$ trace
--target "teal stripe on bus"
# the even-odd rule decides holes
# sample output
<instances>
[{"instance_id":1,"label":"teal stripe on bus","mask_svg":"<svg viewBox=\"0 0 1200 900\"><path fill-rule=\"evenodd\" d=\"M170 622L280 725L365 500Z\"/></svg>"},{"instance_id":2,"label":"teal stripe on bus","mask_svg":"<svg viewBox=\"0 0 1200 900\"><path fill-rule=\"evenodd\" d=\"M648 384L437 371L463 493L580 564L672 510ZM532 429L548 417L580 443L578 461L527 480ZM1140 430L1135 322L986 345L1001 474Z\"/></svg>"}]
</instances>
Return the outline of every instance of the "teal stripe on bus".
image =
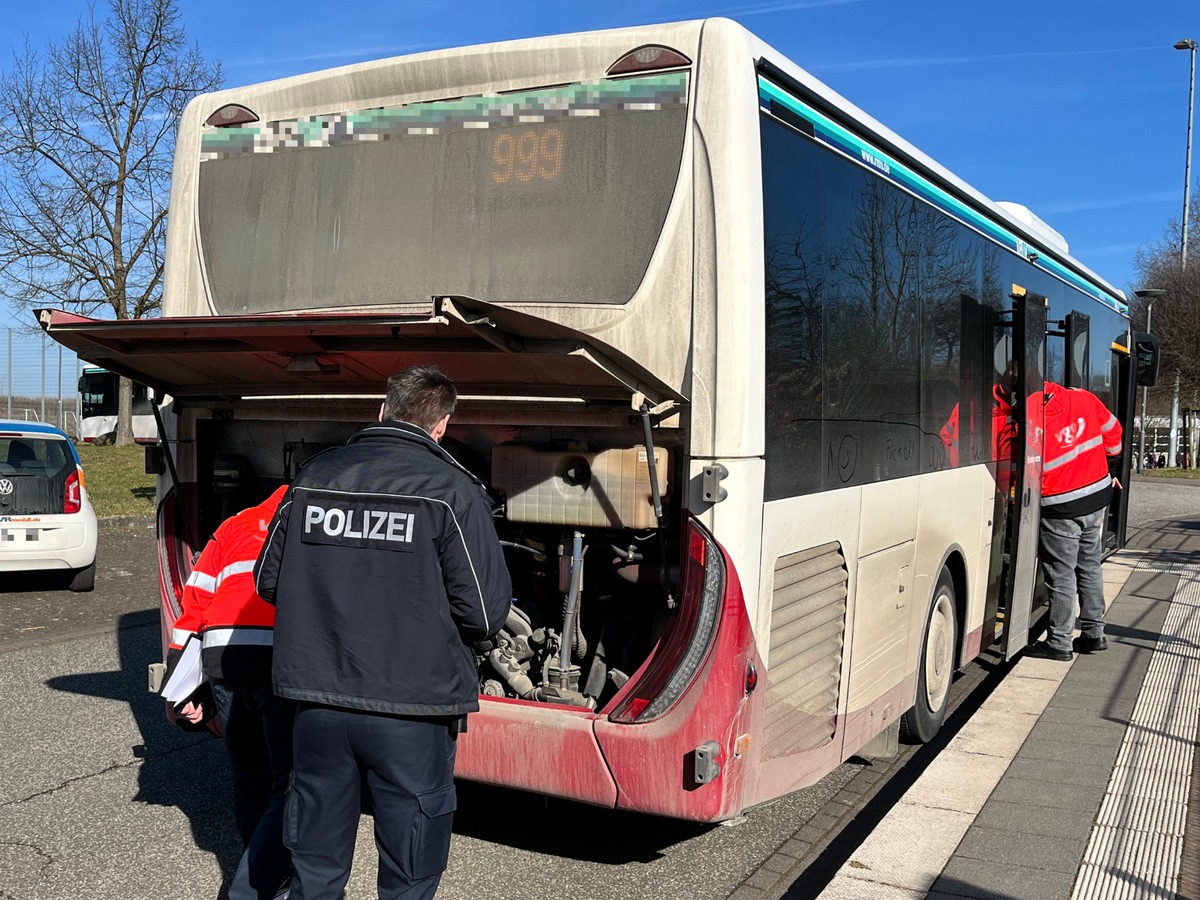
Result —
<instances>
[{"instance_id":1,"label":"teal stripe on bus","mask_svg":"<svg viewBox=\"0 0 1200 900\"><path fill-rule=\"evenodd\" d=\"M885 152L856 135L762 76L759 76L759 92L765 111L769 113L769 103L774 101L812 125L816 136L826 143L862 161L880 174L988 236L1027 259L1031 248L1039 255L1034 264L1074 286L1123 315L1129 314L1127 304L1059 262L1044 248L1036 247L972 207L968 206Z\"/></svg>"}]
</instances>

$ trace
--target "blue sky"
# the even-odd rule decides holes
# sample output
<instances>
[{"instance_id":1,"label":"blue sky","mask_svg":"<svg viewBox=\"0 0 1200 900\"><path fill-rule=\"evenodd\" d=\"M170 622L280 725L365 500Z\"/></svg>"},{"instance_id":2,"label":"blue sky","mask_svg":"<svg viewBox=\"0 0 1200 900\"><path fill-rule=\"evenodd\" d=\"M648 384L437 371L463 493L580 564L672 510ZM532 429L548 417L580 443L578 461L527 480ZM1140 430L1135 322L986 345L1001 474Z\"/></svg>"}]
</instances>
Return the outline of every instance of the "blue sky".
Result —
<instances>
[{"instance_id":1,"label":"blue sky","mask_svg":"<svg viewBox=\"0 0 1200 900\"><path fill-rule=\"evenodd\" d=\"M1181 216L1188 104L1189 54L1171 47L1181 37L1200 38L1200 4L1193 0L1062 0L997 4L939 0L750 0L597 4L511 0L507 3L292 0L288 2L179 0L185 26L207 55L222 60L228 86L422 50L533 36L720 15L734 18L992 199L1022 202L1067 238L1073 255L1120 289L1134 288L1133 257L1140 246L1160 238L1170 218ZM8 3L0 29L0 52L20 44L26 34L36 46L61 35L86 8L84 0L50 0L44 3ZM1194 157L1193 192L1200 178Z\"/></svg>"}]
</instances>

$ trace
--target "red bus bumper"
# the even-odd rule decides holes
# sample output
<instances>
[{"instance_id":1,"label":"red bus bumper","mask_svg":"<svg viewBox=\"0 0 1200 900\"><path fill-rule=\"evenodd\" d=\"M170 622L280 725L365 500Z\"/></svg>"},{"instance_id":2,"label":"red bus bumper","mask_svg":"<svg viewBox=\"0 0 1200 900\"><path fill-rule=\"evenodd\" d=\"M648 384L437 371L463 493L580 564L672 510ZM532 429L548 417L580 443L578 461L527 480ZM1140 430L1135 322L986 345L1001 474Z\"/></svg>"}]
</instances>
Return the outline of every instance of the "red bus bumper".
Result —
<instances>
[{"instance_id":1,"label":"red bus bumper","mask_svg":"<svg viewBox=\"0 0 1200 900\"><path fill-rule=\"evenodd\" d=\"M754 736L760 727L766 673L757 654L752 630L733 564L726 558L727 581L722 613L713 647L693 684L667 713L652 722L628 724L610 721L606 713L481 696L479 712L470 716L468 732L460 737L456 769L458 777L610 807L697 821L718 821L736 816L756 793L758 749ZM696 784L692 762L695 750L710 740L718 743L720 774L707 784ZM757 691L747 692L747 666L754 664L759 682ZM620 694L607 707L614 710L620 703Z\"/></svg>"}]
</instances>

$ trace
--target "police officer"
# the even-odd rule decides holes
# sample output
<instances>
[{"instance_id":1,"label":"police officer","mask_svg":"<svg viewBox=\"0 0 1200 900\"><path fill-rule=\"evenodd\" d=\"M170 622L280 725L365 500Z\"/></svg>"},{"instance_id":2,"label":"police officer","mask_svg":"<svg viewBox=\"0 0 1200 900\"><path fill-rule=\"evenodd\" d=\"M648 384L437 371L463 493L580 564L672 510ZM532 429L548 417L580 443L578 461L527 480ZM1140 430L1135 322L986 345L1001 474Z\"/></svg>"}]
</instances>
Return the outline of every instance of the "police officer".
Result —
<instances>
[{"instance_id":1,"label":"police officer","mask_svg":"<svg viewBox=\"0 0 1200 900\"><path fill-rule=\"evenodd\" d=\"M1074 652L1089 653L1107 650L1104 628L1105 607L1101 561L1105 512L1111 501L1122 450L1123 434L1118 420L1096 396L1085 389L1068 389L1047 380L1043 386L1044 432L1040 551L1050 603L1050 621L1048 638L1028 648L1027 656L1070 662ZM1072 640L1077 595L1081 636Z\"/></svg>"},{"instance_id":2,"label":"police officer","mask_svg":"<svg viewBox=\"0 0 1200 900\"><path fill-rule=\"evenodd\" d=\"M275 519L254 571L259 595L278 604L273 679L277 693L300 701L295 722L293 780L285 815L285 838L293 852L292 900L338 900L349 877L359 816L360 779L364 774L374 809L381 900L431 898L447 862L456 797L453 779L457 735L468 713L478 709L478 683L470 643L493 636L502 626L510 605L511 585L482 484L439 446L458 398L452 381L432 365L405 369L389 379L379 424L362 429L344 446L315 456L297 476Z\"/></svg>"},{"instance_id":3,"label":"police officer","mask_svg":"<svg viewBox=\"0 0 1200 900\"><path fill-rule=\"evenodd\" d=\"M277 697L271 689L272 640L275 609L255 594L251 572L286 488L280 487L264 502L234 515L220 525L194 565L183 592L181 616L175 621L168 653L168 669L175 668L187 639L195 634L202 642L201 658L233 771L235 820L245 850L229 891L229 900L266 900L285 895L291 857L282 841L283 811L291 767L294 701ZM199 724L206 713L201 705L190 701L175 708L168 702L168 716Z\"/></svg>"}]
</instances>

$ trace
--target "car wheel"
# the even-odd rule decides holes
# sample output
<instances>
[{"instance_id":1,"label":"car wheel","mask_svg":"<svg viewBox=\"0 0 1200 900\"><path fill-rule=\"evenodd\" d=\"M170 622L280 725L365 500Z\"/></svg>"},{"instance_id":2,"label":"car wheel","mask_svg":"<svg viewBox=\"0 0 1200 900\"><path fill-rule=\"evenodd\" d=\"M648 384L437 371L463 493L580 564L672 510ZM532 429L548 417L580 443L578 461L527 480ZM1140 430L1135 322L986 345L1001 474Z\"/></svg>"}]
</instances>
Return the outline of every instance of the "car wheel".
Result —
<instances>
[{"instance_id":1,"label":"car wheel","mask_svg":"<svg viewBox=\"0 0 1200 900\"><path fill-rule=\"evenodd\" d=\"M69 585L69 590L76 592L89 592L94 589L96 569L96 562L94 561L90 565L75 572Z\"/></svg>"},{"instance_id":2,"label":"car wheel","mask_svg":"<svg viewBox=\"0 0 1200 900\"><path fill-rule=\"evenodd\" d=\"M944 720L949 706L950 690L956 660L957 630L955 594L950 572L943 568L928 609L923 630L923 638L918 673L916 703L901 719L900 737L907 742L926 743L936 735Z\"/></svg>"}]
</instances>

